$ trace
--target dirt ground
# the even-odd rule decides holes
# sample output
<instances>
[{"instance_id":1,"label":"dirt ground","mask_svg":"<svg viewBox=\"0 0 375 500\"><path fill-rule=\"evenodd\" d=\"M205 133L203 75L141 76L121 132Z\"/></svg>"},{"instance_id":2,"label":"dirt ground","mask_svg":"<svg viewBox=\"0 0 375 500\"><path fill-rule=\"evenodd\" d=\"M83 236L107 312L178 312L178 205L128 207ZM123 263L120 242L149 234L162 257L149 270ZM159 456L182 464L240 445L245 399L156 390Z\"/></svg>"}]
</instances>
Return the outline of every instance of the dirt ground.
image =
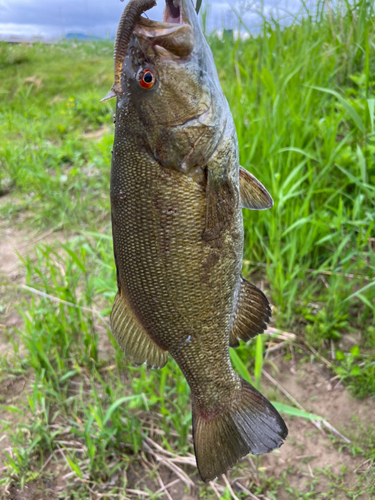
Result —
<instances>
[{"instance_id":1,"label":"dirt ground","mask_svg":"<svg viewBox=\"0 0 375 500\"><path fill-rule=\"evenodd\" d=\"M243 467L252 470L252 477L255 482L261 482L261 475L276 478L284 477L284 482L301 493L310 491L310 484L314 483L314 491L316 495L325 493L328 497L333 478L338 478L345 487L349 489L357 484L359 475L366 467L361 457L352 455L346 447L339 446L345 443L340 437L335 444L324 427L320 431L310 420L286 417L286 421L289 429L289 435L285 443L279 450L261 458L261 463L246 456L241 463ZM281 350L270 359L277 367L279 374L270 363L265 363L265 370L305 409L323 417L348 440L355 442L360 434L366 432L366 428L375 422L375 401L373 397L363 400L354 399L338 380L330 381L334 374L323 364L300 363L296 360L285 361ZM0 282L19 284L24 281L24 275L18 262L17 251L22 255L32 252L34 246L46 240L50 243L62 237L51 232L33 234L0 226ZM9 288L2 285L0 289L0 304L5 305L0 314L0 354L2 358L12 355L13 346L8 334L22 327L22 319L16 309L17 292L13 289L11 301L7 300ZM51 481L43 484L28 484L23 491L11 487L3 497L9 500L40 500L45 498L56 499L63 486L60 473L54 477L52 465L51 469ZM176 481L168 490L170 497L174 500L198 499L198 489L193 487L188 494L176 475L167 468L160 467L160 474L165 484ZM0 402L14 403L22 394L26 381L17 379L13 382L3 381L0 385ZM144 475L141 467L130 467L127 473L129 488L139 489L146 481L139 479ZM271 400L280 393L278 388L263 376L262 390ZM10 444L5 433L0 434L0 478L4 465L5 451ZM232 482L234 494L249 486L248 478ZM290 496L289 490L281 488L278 495L278 500L287 500ZM104 356L107 358L112 348L105 341L102 346ZM218 483L218 493L224 489L225 483L221 479ZM194 473L193 467L185 467L186 474ZM371 500L365 494L358 497L362 500ZM291 404L287 397L284 403ZM151 482L148 486L152 489Z\"/></svg>"},{"instance_id":2,"label":"dirt ground","mask_svg":"<svg viewBox=\"0 0 375 500\"><path fill-rule=\"evenodd\" d=\"M340 450L340 446L332 442L325 431L320 431L310 421L300 418L286 419L289 430L289 435L285 443L280 449L280 453L272 453L264 458L262 462L269 474L278 477L287 472L290 486L301 492L309 492L308 485L315 477L314 471L329 468L333 475L338 476L345 470L343 479L347 488L353 487L358 481L357 473L363 463L363 458L355 457L346 450ZM354 443L361 429L366 429L370 422L374 423L375 405L374 399L360 400L353 398L345 388L340 384L335 388L326 378L320 367L305 363L295 368L292 362L282 361L276 364L281 372L277 375L277 382L302 405L306 410L323 417L345 437ZM316 493L328 493L330 477L319 475L319 483L315 488ZM288 493L279 495L278 500L283 500L289 498Z\"/></svg>"}]
</instances>

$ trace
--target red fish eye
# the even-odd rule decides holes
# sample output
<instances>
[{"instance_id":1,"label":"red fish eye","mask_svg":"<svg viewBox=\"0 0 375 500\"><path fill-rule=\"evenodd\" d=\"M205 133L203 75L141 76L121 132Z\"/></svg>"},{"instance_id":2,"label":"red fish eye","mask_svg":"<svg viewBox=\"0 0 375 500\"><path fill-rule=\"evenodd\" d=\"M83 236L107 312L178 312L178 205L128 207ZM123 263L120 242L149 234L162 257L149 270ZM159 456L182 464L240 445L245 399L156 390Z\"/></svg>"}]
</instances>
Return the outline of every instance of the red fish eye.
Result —
<instances>
[{"instance_id":1,"label":"red fish eye","mask_svg":"<svg viewBox=\"0 0 375 500\"><path fill-rule=\"evenodd\" d=\"M143 88L148 89L152 88L155 84L155 82L156 82L154 73L149 69L143 69L137 75L139 83Z\"/></svg>"}]
</instances>

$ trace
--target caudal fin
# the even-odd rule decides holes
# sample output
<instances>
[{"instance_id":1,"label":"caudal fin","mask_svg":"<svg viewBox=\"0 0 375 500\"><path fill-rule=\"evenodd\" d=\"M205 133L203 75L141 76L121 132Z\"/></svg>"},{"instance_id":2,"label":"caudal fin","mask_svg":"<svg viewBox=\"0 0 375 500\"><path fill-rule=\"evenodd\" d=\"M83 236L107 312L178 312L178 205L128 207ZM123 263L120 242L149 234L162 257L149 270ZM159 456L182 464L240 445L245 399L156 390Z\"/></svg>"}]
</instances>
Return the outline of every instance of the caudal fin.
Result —
<instances>
[{"instance_id":1,"label":"caudal fin","mask_svg":"<svg viewBox=\"0 0 375 500\"><path fill-rule=\"evenodd\" d=\"M224 473L242 457L250 453L256 455L266 453L280 447L288 434L288 430L283 420L272 404L252 386L241 378L242 385L238 399L219 413L211 416L201 412L193 406L193 433L195 453L197 461L198 470L203 481L210 481Z\"/></svg>"}]
</instances>

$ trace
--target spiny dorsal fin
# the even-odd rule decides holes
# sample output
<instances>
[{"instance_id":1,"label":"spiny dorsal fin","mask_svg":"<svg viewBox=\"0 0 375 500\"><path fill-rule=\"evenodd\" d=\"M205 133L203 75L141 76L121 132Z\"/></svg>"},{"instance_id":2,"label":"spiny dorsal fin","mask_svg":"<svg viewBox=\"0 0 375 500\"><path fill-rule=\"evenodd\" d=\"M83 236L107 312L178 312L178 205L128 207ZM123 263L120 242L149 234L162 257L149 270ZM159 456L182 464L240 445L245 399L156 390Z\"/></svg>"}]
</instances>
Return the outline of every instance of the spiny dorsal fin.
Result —
<instances>
[{"instance_id":1,"label":"spiny dorsal fin","mask_svg":"<svg viewBox=\"0 0 375 500\"><path fill-rule=\"evenodd\" d=\"M234 321L230 335L229 341L230 347L238 347L240 339L246 342L247 341L266 330L271 316L271 309L267 298L261 290L241 276L241 287Z\"/></svg>"},{"instance_id":2,"label":"spiny dorsal fin","mask_svg":"<svg viewBox=\"0 0 375 500\"><path fill-rule=\"evenodd\" d=\"M241 197L242 207L253 210L262 210L270 208L273 206L273 200L272 198L264 186L250 173L242 167L240 165L239 175L240 189L240 193Z\"/></svg>"},{"instance_id":3,"label":"spiny dorsal fin","mask_svg":"<svg viewBox=\"0 0 375 500\"><path fill-rule=\"evenodd\" d=\"M112 332L127 359L133 363L139 365L146 363L148 368L162 368L167 362L168 358L168 354L157 346L148 335L140 324L124 297L117 293L111 314L111 322Z\"/></svg>"}]
</instances>

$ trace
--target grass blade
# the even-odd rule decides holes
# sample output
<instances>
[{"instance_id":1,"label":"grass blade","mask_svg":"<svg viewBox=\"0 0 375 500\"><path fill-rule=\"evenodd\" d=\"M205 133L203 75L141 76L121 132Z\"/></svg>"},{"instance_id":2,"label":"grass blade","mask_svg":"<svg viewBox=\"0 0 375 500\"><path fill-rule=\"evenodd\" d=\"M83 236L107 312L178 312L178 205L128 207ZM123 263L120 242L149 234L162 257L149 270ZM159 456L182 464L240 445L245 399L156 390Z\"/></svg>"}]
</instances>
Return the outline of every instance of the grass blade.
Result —
<instances>
[{"instance_id":1,"label":"grass blade","mask_svg":"<svg viewBox=\"0 0 375 500\"><path fill-rule=\"evenodd\" d=\"M314 414L303 411L299 409L286 404L281 403L277 402L271 402L274 407L280 412L291 416L295 416L311 420L321 420L321 421L325 420L324 418Z\"/></svg>"},{"instance_id":2,"label":"grass blade","mask_svg":"<svg viewBox=\"0 0 375 500\"><path fill-rule=\"evenodd\" d=\"M263 358L263 337L262 335L258 335L256 341L256 349L255 366L254 370L255 386L257 390L260 390L261 378L262 374Z\"/></svg>"},{"instance_id":3,"label":"grass blade","mask_svg":"<svg viewBox=\"0 0 375 500\"><path fill-rule=\"evenodd\" d=\"M242 378L246 380L248 382L252 384L253 384L249 373L246 367L239 356L235 349L231 348L230 349L230 354L231 360L234 366L237 370Z\"/></svg>"},{"instance_id":4,"label":"grass blade","mask_svg":"<svg viewBox=\"0 0 375 500\"><path fill-rule=\"evenodd\" d=\"M310 88L330 94L336 97L342 105L346 111L351 117L359 130L364 134L366 134L366 130L361 118L357 112L352 105L347 102L339 93L331 89L320 87L311 86Z\"/></svg>"}]
</instances>

